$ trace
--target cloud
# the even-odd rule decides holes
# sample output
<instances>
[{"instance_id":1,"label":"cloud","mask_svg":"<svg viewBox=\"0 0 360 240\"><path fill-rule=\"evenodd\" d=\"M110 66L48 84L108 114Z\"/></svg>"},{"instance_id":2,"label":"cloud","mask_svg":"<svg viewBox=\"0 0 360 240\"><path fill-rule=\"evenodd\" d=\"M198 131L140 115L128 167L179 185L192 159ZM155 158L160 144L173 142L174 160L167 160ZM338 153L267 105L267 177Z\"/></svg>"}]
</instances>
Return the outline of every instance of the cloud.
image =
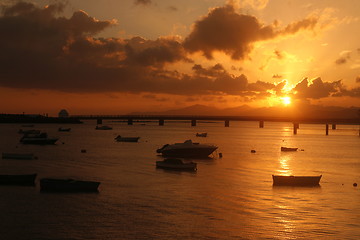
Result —
<instances>
[{"instance_id":1,"label":"cloud","mask_svg":"<svg viewBox=\"0 0 360 240\"><path fill-rule=\"evenodd\" d=\"M336 81L332 82L323 82L321 78L316 78L310 81L306 78L297 84L293 90L295 92L294 96L299 99L318 99L330 97L336 97L347 96L360 98L360 88L347 89L343 84L341 80Z\"/></svg>"},{"instance_id":2,"label":"cloud","mask_svg":"<svg viewBox=\"0 0 360 240\"><path fill-rule=\"evenodd\" d=\"M204 51L210 58L215 50L224 51L236 59L245 58L251 51L253 42L273 38L286 32L302 28L294 25L288 29L277 31L271 26L263 26L255 17L236 13L233 7L229 6L215 8L205 17L196 23L194 29L184 41L175 37L163 37L153 40L148 40L141 37L127 39L95 37L98 33L114 25L114 20L97 20L83 11L77 11L67 18L61 15L65 6L61 4L54 4L41 8L31 3L19 2L3 8L3 13L0 17L0 28L2 35L0 39L0 86L12 88L57 90L67 92L124 92L148 94L143 97L160 101L168 100L156 96L160 94L189 95L193 96L206 95L232 95L250 99L269 97L273 92L280 93L283 85L258 81L251 84L245 74L233 75L221 64L204 67L190 59L188 51ZM318 98L343 94L357 96L357 90L347 89L339 83L325 83L320 80L297 84L297 97L302 98ZM178 62L192 63L193 68L187 73L165 68L170 64ZM279 59L284 58L284 53L276 50L272 57ZM225 27L226 23L232 23ZM220 31L214 33L214 29Z\"/></svg>"},{"instance_id":3,"label":"cloud","mask_svg":"<svg viewBox=\"0 0 360 240\"><path fill-rule=\"evenodd\" d=\"M274 78L283 78L283 76L278 74L275 74L271 77Z\"/></svg>"},{"instance_id":4,"label":"cloud","mask_svg":"<svg viewBox=\"0 0 360 240\"><path fill-rule=\"evenodd\" d=\"M237 13L233 5L227 5L226 6L214 8L206 16L199 20L194 24L193 29L189 36L185 39L184 44L185 48L190 52L202 52L207 59L213 59L213 51L221 51L231 56L232 59L237 60L246 58L253 48L253 44L256 42L263 41L276 38L277 37L296 33L303 30L314 29L318 22L318 18L314 17L310 17L296 22L291 23L281 30L276 29L275 26L271 25L266 26L259 21L256 17Z\"/></svg>"},{"instance_id":5,"label":"cloud","mask_svg":"<svg viewBox=\"0 0 360 240\"><path fill-rule=\"evenodd\" d=\"M360 83L360 76L357 76L355 80L357 82L355 83Z\"/></svg>"}]
</instances>

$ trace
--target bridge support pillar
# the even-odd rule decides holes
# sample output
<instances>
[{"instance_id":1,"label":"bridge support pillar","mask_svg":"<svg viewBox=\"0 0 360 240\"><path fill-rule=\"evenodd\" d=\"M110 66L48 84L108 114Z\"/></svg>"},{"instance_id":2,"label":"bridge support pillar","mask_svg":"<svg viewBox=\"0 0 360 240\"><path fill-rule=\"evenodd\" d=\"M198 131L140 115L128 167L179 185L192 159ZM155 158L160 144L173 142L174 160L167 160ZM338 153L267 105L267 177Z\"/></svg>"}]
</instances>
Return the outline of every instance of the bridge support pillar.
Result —
<instances>
[{"instance_id":1,"label":"bridge support pillar","mask_svg":"<svg viewBox=\"0 0 360 240\"><path fill-rule=\"evenodd\" d=\"M100 118L97 119L97 124L102 124L102 119Z\"/></svg>"},{"instance_id":2,"label":"bridge support pillar","mask_svg":"<svg viewBox=\"0 0 360 240\"><path fill-rule=\"evenodd\" d=\"M133 125L133 119L129 118L128 121L128 125Z\"/></svg>"},{"instance_id":3,"label":"bridge support pillar","mask_svg":"<svg viewBox=\"0 0 360 240\"><path fill-rule=\"evenodd\" d=\"M164 119L159 119L159 126L163 126L164 124Z\"/></svg>"},{"instance_id":4,"label":"bridge support pillar","mask_svg":"<svg viewBox=\"0 0 360 240\"><path fill-rule=\"evenodd\" d=\"M332 124L332 130L336 130L336 124Z\"/></svg>"},{"instance_id":5,"label":"bridge support pillar","mask_svg":"<svg viewBox=\"0 0 360 240\"><path fill-rule=\"evenodd\" d=\"M191 126L196 126L196 119L192 119L191 122Z\"/></svg>"},{"instance_id":6,"label":"bridge support pillar","mask_svg":"<svg viewBox=\"0 0 360 240\"><path fill-rule=\"evenodd\" d=\"M262 121L259 121L259 128L264 128L264 121L260 120Z\"/></svg>"},{"instance_id":7,"label":"bridge support pillar","mask_svg":"<svg viewBox=\"0 0 360 240\"><path fill-rule=\"evenodd\" d=\"M229 120L225 120L225 127L229 127L230 125L230 121Z\"/></svg>"},{"instance_id":8,"label":"bridge support pillar","mask_svg":"<svg viewBox=\"0 0 360 240\"><path fill-rule=\"evenodd\" d=\"M297 129L299 129L299 123L293 123L293 134L296 135L297 133Z\"/></svg>"},{"instance_id":9,"label":"bridge support pillar","mask_svg":"<svg viewBox=\"0 0 360 240\"><path fill-rule=\"evenodd\" d=\"M326 135L330 134L329 133L329 124L326 124Z\"/></svg>"}]
</instances>

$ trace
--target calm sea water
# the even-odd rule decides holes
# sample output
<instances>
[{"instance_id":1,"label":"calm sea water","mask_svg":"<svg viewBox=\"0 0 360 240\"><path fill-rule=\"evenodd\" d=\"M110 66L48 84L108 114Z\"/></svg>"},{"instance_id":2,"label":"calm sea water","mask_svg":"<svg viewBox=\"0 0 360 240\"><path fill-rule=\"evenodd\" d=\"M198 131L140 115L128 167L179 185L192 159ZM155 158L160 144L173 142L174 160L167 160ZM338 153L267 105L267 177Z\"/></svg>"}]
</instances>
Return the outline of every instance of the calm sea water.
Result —
<instances>
[{"instance_id":1,"label":"calm sea water","mask_svg":"<svg viewBox=\"0 0 360 240\"><path fill-rule=\"evenodd\" d=\"M46 131L51 136L61 137L55 146L20 145L17 131L22 128L20 124L0 124L0 152L31 152L39 157L35 160L10 160L0 159L0 174L38 173L36 186L0 186L0 239L235 239L360 239L360 187L353 187L353 183L360 183L360 147L359 126L338 126L326 136L324 125L301 125L297 135L293 135L292 124L265 122L265 128L260 129L257 122L230 122L230 128L225 128L223 122L198 123L197 127L191 127L189 122L165 122L165 126L158 126L158 122L136 123L131 126L118 122L103 122L113 127L111 131L97 131L93 120L80 125L70 125L72 132L56 132L60 125L36 124L34 128ZM167 143L182 142L187 139L200 142L214 143L219 146L218 152L224 157L204 160L195 160L198 164L198 172L178 172L156 169L155 161L163 159L155 153L156 149ZM65 178L100 181L99 193L39 193L39 179L44 177ZM273 187L271 174L316 175L322 174L321 186L313 188L301 187ZM119 134L125 136L141 136L139 143L114 142L114 138ZM297 147L305 151L291 152L280 152L280 146ZM196 132L208 132L208 138L195 138ZM81 153L81 149L86 149L87 153ZM257 153L250 153L253 148Z\"/></svg>"}]
</instances>

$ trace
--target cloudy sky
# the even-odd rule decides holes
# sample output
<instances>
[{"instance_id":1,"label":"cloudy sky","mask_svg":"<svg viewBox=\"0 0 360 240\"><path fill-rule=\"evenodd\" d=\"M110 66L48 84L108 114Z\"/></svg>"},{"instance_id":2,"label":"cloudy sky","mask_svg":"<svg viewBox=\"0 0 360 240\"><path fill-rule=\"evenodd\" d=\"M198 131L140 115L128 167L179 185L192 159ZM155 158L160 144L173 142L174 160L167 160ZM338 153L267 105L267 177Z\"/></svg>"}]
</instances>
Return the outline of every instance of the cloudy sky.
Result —
<instances>
[{"instance_id":1,"label":"cloudy sky","mask_svg":"<svg viewBox=\"0 0 360 240\"><path fill-rule=\"evenodd\" d=\"M52 116L64 107L72 114L124 114L135 111L159 111L199 104L221 108L242 106L263 107L277 106L292 107L299 103L328 106L360 107L360 1L356 0L211 0L121 0L43 0L21 1L0 0L1 9L0 18L0 112L13 113L48 113Z\"/></svg>"}]
</instances>

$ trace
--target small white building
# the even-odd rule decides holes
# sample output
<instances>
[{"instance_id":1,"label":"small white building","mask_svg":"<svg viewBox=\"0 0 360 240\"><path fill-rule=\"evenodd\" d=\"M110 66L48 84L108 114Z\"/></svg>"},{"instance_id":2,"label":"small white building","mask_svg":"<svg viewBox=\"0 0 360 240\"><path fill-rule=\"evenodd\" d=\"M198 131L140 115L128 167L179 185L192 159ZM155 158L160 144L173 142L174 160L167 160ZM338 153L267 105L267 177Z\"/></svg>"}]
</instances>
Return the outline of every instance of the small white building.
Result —
<instances>
[{"instance_id":1,"label":"small white building","mask_svg":"<svg viewBox=\"0 0 360 240\"><path fill-rule=\"evenodd\" d=\"M69 117L69 114L67 110L65 109L63 109L58 113L58 117L61 118L65 118Z\"/></svg>"}]
</instances>

